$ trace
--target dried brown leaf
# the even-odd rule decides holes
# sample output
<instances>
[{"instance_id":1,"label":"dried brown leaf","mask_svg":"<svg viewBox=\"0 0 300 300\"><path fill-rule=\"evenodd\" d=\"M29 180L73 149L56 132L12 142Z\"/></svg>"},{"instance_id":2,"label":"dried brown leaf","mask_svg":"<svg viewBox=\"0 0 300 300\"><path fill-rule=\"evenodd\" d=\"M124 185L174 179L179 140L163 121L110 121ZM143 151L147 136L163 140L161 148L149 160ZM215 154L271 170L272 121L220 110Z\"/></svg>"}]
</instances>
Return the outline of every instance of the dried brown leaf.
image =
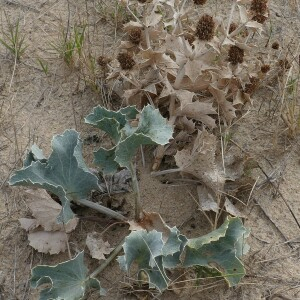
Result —
<instances>
[{"instance_id":1,"label":"dried brown leaf","mask_svg":"<svg viewBox=\"0 0 300 300\"><path fill-rule=\"evenodd\" d=\"M180 89L188 90L192 92L197 92L206 91L208 88L212 80L212 78L211 74L204 74L202 75L197 77L196 81L194 83L189 77L185 76L177 88Z\"/></svg>"},{"instance_id":2,"label":"dried brown leaf","mask_svg":"<svg viewBox=\"0 0 300 300\"><path fill-rule=\"evenodd\" d=\"M28 235L28 239L30 243L30 247L31 246L39 252L46 253L54 254L58 254L59 252L63 252L66 250L67 244L67 236L65 232L58 231L52 232L48 232L41 230L42 231L38 231L30 232Z\"/></svg>"},{"instance_id":3,"label":"dried brown leaf","mask_svg":"<svg viewBox=\"0 0 300 300\"><path fill-rule=\"evenodd\" d=\"M233 205L231 201L226 197L226 199L224 205L224 206L226 210L230 215L238 217L245 218L245 214L244 214L241 212L240 211L237 207Z\"/></svg>"},{"instance_id":4,"label":"dried brown leaf","mask_svg":"<svg viewBox=\"0 0 300 300\"><path fill-rule=\"evenodd\" d=\"M171 58L171 57L165 54L165 49L158 50L154 51L153 49L149 48L149 49L141 51L141 56L143 60L139 65L140 68L144 68L150 66L154 64L155 65L160 69L169 73L175 76L177 72L178 66Z\"/></svg>"},{"instance_id":5,"label":"dried brown leaf","mask_svg":"<svg viewBox=\"0 0 300 300\"><path fill-rule=\"evenodd\" d=\"M64 231L69 232L73 231L76 227L78 223L78 218L71 219L66 225L61 224L57 224L57 217L62 209L60 204L54 201L50 196L45 190L38 189L38 190L26 190L26 196L25 200L32 213L32 215L36 220L38 226L42 226L45 231Z\"/></svg>"},{"instance_id":6,"label":"dried brown leaf","mask_svg":"<svg viewBox=\"0 0 300 300\"><path fill-rule=\"evenodd\" d=\"M154 27L160 22L162 18L162 14L158 13L156 13L156 9L152 9L149 15L147 12L144 16L144 23L146 27Z\"/></svg>"},{"instance_id":7,"label":"dried brown leaf","mask_svg":"<svg viewBox=\"0 0 300 300\"><path fill-rule=\"evenodd\" d=\"M193 149L185 149L178 151L175 156L175 160L177 165L182 171L192 175L198 178L209 188L215 193L218 193L218 191L222 191L224 187L225 179L224 175L222 171L217 165L215 159L216 150L217 144L217 140L215 135L211 134L204 130L205 131L198 131L198 134L194 142Z\"/></svg>"},{"instance_id":8,"label":"dried brown leaf","mask_svg":"<svg viewBox=\"0 0 300 300\"><path fill-rule=\"evenodd\" d=\"M211 103L197 101L193 102L193 98L195 95L195 93L185 90L176 90L175 92L177 97L180 102L180 106L176 111L176 115L179 116L185 116L189 118L191 118L195 120L200 121L210 128L214 128L216 125L215 126L215 121L212 117L208 116L212 114L217 114L213 107Z\"/></svg>"},{"instance_id":9,"label":"dried brown leaf","mask_svg":"<svg viewBox=\"0 0 300 300\"><path fill-rule=\"evenodd\" d=\"M198 185L200 186L197 186L197 191L199 202L199 207L201 211L213 211L217 213L218 213L219 209L219 207L216 201L215 200L214 195L212 195L211 191L210 193L206 186L202 185Z\"/></svg>"},{"instance_id":10,"label":"dried brown leaf","mask_svg":"<svg viewBox=\"0 0 300 300\"><path fill-rule=\"evenodd\" d=\"M37 221L35 219L21 218L19 220L21 227L27 231L29 231L33 230L39 226L37 223Z\"/></svg>"},{"instance_id":11,"label":"dried brown leaf","mask_svg":"<svg viewBox=\"0 0 300 300\"><path fill-rule=\"evenodd\" d=\"M106 260L105 256L106 254L110 254L113 250L115 248L111 248L109 243L106 241L104 241L101 234L97 232L92 232L87 235L86 244L89 250L92 257L93 258L100 260Z\"/></svg>"},{"instance_id":12,"label":"dried brown leaf","mask_svg":"<svg viewBox=\"0 0 300 300\"><path fill-rule=\"evenodd\" d=\"M193 120L191 119L189 119L185 116L181 117L178 117L176 120L176 125L178 129L185 131L189 134L192 134L195 130L195 124Z\"/></svg>"},{"instance_id":13,"label":"dried brown leaf","mask_svg":"<svg viewBox=\"0 0 300 300\"><path fill-rule=\"evenodd\" d=\"M219 89L216 84L211 84L209 88L209 90L216 100L218 104L221 109L223 115L228 124L231 124L232 122L236 117L235 110L236 110L231 102L229 102L226 98L227 93L224 91Z\"/></svg>"}]
</instances>

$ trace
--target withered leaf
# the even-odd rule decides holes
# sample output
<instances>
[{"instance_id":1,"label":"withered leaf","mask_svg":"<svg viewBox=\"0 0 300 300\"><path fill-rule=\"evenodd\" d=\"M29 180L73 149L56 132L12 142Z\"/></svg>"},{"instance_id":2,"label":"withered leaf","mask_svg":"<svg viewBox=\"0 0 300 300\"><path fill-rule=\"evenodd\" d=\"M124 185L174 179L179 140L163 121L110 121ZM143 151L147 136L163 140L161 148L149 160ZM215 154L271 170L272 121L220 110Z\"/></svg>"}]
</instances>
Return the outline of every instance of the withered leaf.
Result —
<instances>
[{"instance_id":1,"label":"withered leaf","mask_svg":"<svg viewBox=\"0 0 300 300\"><path fill-rule=\"evenodd\" d=\"M45 231L63 231L70 232L75 229L78 223L78 218L71 219L66 225L61 224L57 224L57 217L61 210L61 205L54 201L46 191L41 189L36 190L27 190L25 196L25 201L32 213L32 216L36 219L37 225L43 227Z\"/></svg>"},{"instance_id":2,"label":"withered leaf","mask_svg":"<svg viewBox=\"0 0 300 300\"><path fill-rule=\"evenodd\" d=\"M245 216L237 207L233 205L231 201L226 197L226 199L224 205L224 206L226 210L230 215L238 217L245 218Z\"/></svg>"},{"instance_id":3,"label":"withered leaf","mask_svg":"<svg viewBox=\"0 0 300 300\"><path fill-rule=\"evenodd\" d=\"M219 207L216 201L215 200L214 195L210 192L206 186L202 185L198 185L197 187L197 191L199 202L199 207L201 211L213 211L217 213L218 213L219 209Z\"/></svg>"},{"instance_id":4,"label":"withered leaf","mask_svg":"<svg viewBox=\"0 0 300 300\"><path fill-rule=\"evenodd\" d=\"M195 120L200 121L210 128L214 128L216 125L215 126L215 121L211 116L210 118L209 114L216 114L216 112L213 107L212 103L196 101L194 103L192 100L195 95L195 93L185 90L176 90L175 93L180 102L180 106L181 107L176 110L176 115L179 116L185 116L189 118L191 118Z\"/></svg>"},{"instance_id":5,"label":"withered leaf","mask_svg":"<svg viewBox=\"0 0 300 300\"><path fill-rule=\"evenodd\" d=\"M66 250L67 244L67 234L64 232L58 231L52 232L48 232L41 230L40 231L36 231L28 233L28 239L30 243L30 247L31 246L38 251L44 253L57 254Z\"/></svg>"},{"instance_id":6,"label":"withered leaf","mask_svg":"<svg viewBox=\"0 0 300 300\"><path fill-rule=\"evenodd\" d=\"M93 258L100 260L104 260L106 259L105 254L110 254L113 250L115 248L111 248L109 243L106 241L104 241L101 234L97 232L92 232L87 235L86 244L89 250L92 257Z\"/></svg>"},{"instance_id":7,"label":"withered leaf","mask_svg":"<svg viewBox=\"0 0 300 300\"><path fill-rule=\"evenodd\" d=\"M205 131L198 131L198 135L194 142L193 149L185 149L178 151L175 156L175 160L178 167L184 172L191 174L196 177L200 179L205 185L217 194L218 194L218 191L222 191L224 187L225 179L223 172L217 165L215 159L216 150L217 144L217 140L215 135L211 134L204 130Z\"/></svg>"},{"instance_id":8,"label":"withered leaf","mask_svg":"<svg viewBox=\"0 0 300 300\"><path fill-rule=\"evenodd\" d=\"M226 100L226 95L228 94L224 91L219 89L215 83L210 85L209 90L216 100L221 109L223 115L228 124L231 124L232 122L236 117L235 110L236 110L233 105L230 101Z\"/></svg>"}]
</instances>

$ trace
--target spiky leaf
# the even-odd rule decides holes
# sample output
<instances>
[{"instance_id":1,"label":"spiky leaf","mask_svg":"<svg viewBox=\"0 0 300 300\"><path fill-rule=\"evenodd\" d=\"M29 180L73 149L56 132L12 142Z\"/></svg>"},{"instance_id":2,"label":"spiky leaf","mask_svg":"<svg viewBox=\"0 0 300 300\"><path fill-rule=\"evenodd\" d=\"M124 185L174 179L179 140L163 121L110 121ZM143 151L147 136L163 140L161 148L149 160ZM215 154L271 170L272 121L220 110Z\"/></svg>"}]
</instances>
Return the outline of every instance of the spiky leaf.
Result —
<instances>
[{"instance_id":1,"label":"spiky leaf","mask_svg":"<svg viewBox=\"0 0 300 300\"><path fill-rule=\"evenodd\" d=\"M101 148L95 152L95 163L99 165L105 174L116 172L118 166L129 168L132 159L140 145L147 145L151 144L160 145L166 145L172 137L173 129L160 114L159 110L154 108L150 104L144 108L140 114L137 126L133 126L129 119L136 118L138 111L133 107L127 107L117 112L109 111L101 107L96 107L91 114L86 117L86 123L91 124L107 132L115 142L116 146L109 150L105 150Z\"/></svg>"},{"instance_id":2,"label":"spiky leaf","mask_svg":"<svg viewBox=\"0 0 300 300\"><path fill-rule=\"evenodd\" d=\"M172 137L173 131L172 126L168 125L165 119L161 115L158 109L154 109L151 105L147 105L142 111L140 117L139 122L137 127L132 127L128 122L121 131L122 141L117 145L116 152L116 156L115 160L123 167L129 167L131 160L139 146L145 144L150 144L163 145L167 144Z\"/></svg>"},{"instance_id":3,"label":"spiky leaf","mask_svg":"<svg viewBox=\"0 0 300 300\"><path fill-rule=\"evenodd\" d=\"M178 267L184 267L201 266L202 269L209 270L211 274L218 274L226 279L229 285L233 286L237 284L245 274L245 270L240 259L249 249L245 241L249 234L249 232L243 225L239 218L228 218L221 227L200 238L188 239L178 231L176 227L170 228L166 225L169 231L164 230L164 233L153 230L148 232L144 230L133 231L125 240L124 247L124 255L118 258L121 267L128 272L133 262L137 262L139 278L144 272L148 277L149 285L158 288L161 292L167 288L170 281L166 274L166 269L172 269Z\"/></svg>"},{"instance_id":4,"label":"spiky leaf","mask_svg":"<svg viewBox=\"0 0 300 300\"><path fill-rule=\"evenodd\" d=\"M249 235L249 231L244 226L239 218L228 218L221 227L214 231L206 235L199 238L189 239L186 246L185 258L183 264L184 267L197 266L203 266L217 269L227 281L230 287L238 284L241 279L245 274L245 270L243 265L239 258L248 251L248 247L245 243L245 238Z\"/></svg>"},{"instance_id":5,"label":"spiky leaf","mask_svg":"<svg viewBox=\"0 0 300 300\"><path fill-rule=\"evenodd\" d=\"M145 230L140 230L129 233L131 234L125 238L125 242L123 246L124 250L124 256L120 256L118 260L120 264L121 268L128 272L133 262L136 261L138 265L139 277L143 274L143 272L147 274L150 286L158 288L159 290L163 290L167 288L169 280L166 275L164 269L162 265L162 259L161 255L164 244L162 238L162 233L158 232L155 230L148 232Z\"/></svg>"},{"instance_id":6,"label":"spiky leaf","mask_svg":"<svg viewBox=\"0 0 300 300\"><path fill-rule=\"evenodd\" d=\"M9 180L10 185L14 185L33 186L45 189L51 192L59 197L62 205L62 210L58 217L58 223L66 223L74 217L74 215L70 207L70 201L86 198L89 193L93 190L99 190L98 179L95 175L90 172L83 159L81 151L81 147L82 143L79 139L79 134L74 130L67 130L61 135L56 135L52 141L52 148L53 150L48 160L44 163L38 160L33 162L28 166L16 171Z\"/></svg>"},{"instance_id":7,"label":"spiky leaf","mask_svg":"<svg viewBox=\"0 0 300 300\"><path fill-rule=\"evenodd\" d=\"M119 167L119 165L115 160L115 147L109 150L102 148L94 152L94 162L95 164L100 166L101 170L105 175L109 174L113 174L116 173Z\"/></svg>"},{"instance_id":8,"label":"spiky leaf","mask_svg":"<svg viewBox=\"0 0 300 300\"><path fill-rule=\"evenodd\" d=\"M135 107L131 106L122 109L116 112L108 110L103 107L98 106L93 109L92 113L85 118L85 122L94 126L104 131L110 135L112 139L117 143L120 138L120 131L125 125L127 121L127 118L131 119L135 118L138 112Z\"/></svg>"},{"instance_id":9,"label":"spiky leaf","mask_svg":"<svg viewBox=\"0 0 300 300\"><path fill-rule=\"evenodd\" d=\"M24 158L23 166L26 167L30 165L33 161L38 161L36 160L43 162L44 164L47 160L42 151L36 144L33 144L25 159Z\"/></svg>"},{"instance_id":10,"label":"spiky leaf","mask_svg":"<svg viewBox=\"0 0 300 300\"><path fill-rule=\"evenodd\" d=\"M73 259L59 264L55 266L50 266L44 265L38 266L32 269L31 286L33 288L37 288L44 284L48 284L52 285L41 290L40 296L40 300L47 300L51 299L58 300L64 299L65 300L79 300L92 288L99 290L101 296L105 294L105 290L101 288L100 283L97 279L93 278L87 276L88 270L84 264L84 252L81 252Z\"/></svg>"}]
</instances>

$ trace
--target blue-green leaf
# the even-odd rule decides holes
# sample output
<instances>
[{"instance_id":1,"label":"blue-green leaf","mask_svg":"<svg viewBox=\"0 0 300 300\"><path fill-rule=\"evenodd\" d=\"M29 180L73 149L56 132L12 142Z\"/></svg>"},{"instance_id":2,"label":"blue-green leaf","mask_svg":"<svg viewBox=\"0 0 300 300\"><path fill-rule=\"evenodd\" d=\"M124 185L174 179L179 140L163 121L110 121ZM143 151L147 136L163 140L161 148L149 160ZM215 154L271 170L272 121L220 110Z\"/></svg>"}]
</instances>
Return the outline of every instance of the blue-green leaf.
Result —
<instances>
[{"instance_id":1,"label":"blue-green leaf","mask_svg":"<svg viewBox=\"0 0 300 300\"><path fill-rule=\"evenodd\" d=\"M92 113L85 118L85 122L94 126L104 131L110 135L112 139L117 143L120 138L120 130L126 125L127 119L131 119L135 118L138 112L134 106L130 106L122 109L116 112L108 110L103 107L98 106L93 109Z\"/></svg>"},{"instance_id":2,"label":"blue-green leaf","mask_svg":"<svg viewBox=\"0 0 300 300\"><path fill-rule=\"evenodd\" d=\"M37 288L44 284L48 284L52 285L41 290L40 296L40 300L76 300L83 299L87 291L88 291L92 288L99 290L100 295L105 295L105 290L101 288L100 283L97 279L87 276L88 270L84 264L84 254L82 251L73 259L59 264L55 266L49 266L45 265L37 266L32 269L31 286L33 288Z\"/></svg>"},{"instance_id":3,"label":"blue-green leaf","mask_svg":"<svg viewBox=\"0 0 300 300\"><path fill-rule=\"evenodd\" d=\"M119 165L115 160L115 148L114 148L107 150L103 148L101 148L95 152L94 153L94 162L95 164L100 166L101 170L102 171L104 175L112 174L116 173L119 167Z\"/></svg>"},{"instance_id":4,"label":"blue-green leaf","mask_svg":"<svg viewBox=\"0 0 300 300\"><path fill-rule=\"evenodd\" d=\"M129 168L130 163L132 159L140 145L163 145L167 144L172 137L173 131L172 126L168 125L166 119L162 117L158 109L154 109L151 105L147 105L142 111L140 117L139 122L137 127L132 127L128 122L121 131L121 139L116 147L115 159L121 167L125 167Z\"/></svg>"},{"instance_id":5,"label":"blue-green leaf","mask_svg":"<svg viewBox=\"0 0 300 300\"><path fill-rule=\"evenodd\" d=\"M52 148L53 150L48 160L44 163L38 160L33 162L28 166L16 171L9 180L10 185L14 185L33 186L45 189L53 193L59 197L62 204L62 210L58 217L58 223L66 223L74 217L74 215L70 207L70 201L86 198L91 191L101 189L98 183L98 178L90 172L83 159L81 151L81 142L79 139L79 134L74 130L67 130L61 135L55 136L52 141Z\"/></svg>"},{"instance_id":6,"label":"blue-green leaf","mask_svg":"<svg viewBox=\"0 0 300 300\"><path fill-rule=\"evenodd\" d=\"M165 290L170 282L166 274L166 269L182 268L186 268L194 266L200 266L205 268L205 270L211 270L212 274L219 274L224 277L230 286L237 285L245 273L244 267L239 257L246 253L249 249L245 241L249 234L249 230L246 229L239 218L228 218L221 227L202 237L192 239L188 239L183 235L179 231L176 227L170 228L166 224L164 230L164 239L162 233L155 230L148 232L144 230L134 231L126 238L123 246L124 250L124 255L119 257L118 261L123 269L128 272L133 262L137 262L139 278L141 278L144 273L147 274L150 287L155 287L161 291ZM165 229L169 228L169 233Z\"/></svg>"},{"instance_id":7,"label":"blue-green leaf","mask_svg":"<svg viewBox=\"0 0 300 300\"><path fill-rule=\"evenodd\" d=\"M183 263L183 267L198 266L203 266L217 269L228 282L229 286L233 286L239 283L239 282L245 274L245 270L240 258L241 255L247 253L245 252L249 249L244 240L249 236L249 232L243 225L239 218L228 218L221 227L214 231L206 235L199 238L189 239L186 245L185 259Z\"/></svg>"},{"instance_id":8,"label":"blue-green leaf","mask_svg":"<svg viewBox=\"0 0 300 300\"><path fill-rule=\"evenodd\" d=\"M166 145L172 137L173 131L172 126L168 125L166 119L162 117L158 109L153 108L150 104L144 108L140 114L137 126L133 126L130 120L137 117L138 112L135 107L127 107L122 109L117 112L110 111L99 106L94 108L92 113L85 118L85 122L101 129L109 134L115 143L115 147L106 151L102 148L95 152L95 164L99 165L105 174L116 172L118 166L129 168L133 157L140 145Z\"/></svg>"},{"instance_id":9,"label":"blue-green leaf","mask_svg":"<svg viewBox=\"0 0 300 300\"><path fill-rule=\"evenodd\" d=\"M140 230L132 232L125 238L125 242L123 246L124 250L124 256L120 256L118 259L121 268L128 272L133 262L136 261L138 265L139 278L141 278L143 272L147 274L150 286L158 288L159 290L163 290L167 288L169 280L166 275L164 269L162 265L162 259L161 255L164 244L162 238L162 233L158 232L155 230L148 232L145 230Z\"/></svg>"},{"instance_id":10,"label":"blue-green leaf","mask_svg":"<svg viewBox=\"0 0 300 300\"><path fill-rule=\"evenodd\" d=\"M37 161L37 160L44 163L48 161L47 160L42 151L36 144L33 144L25 159L24 158L23 167L26 167L30 165L33 161Z\"/></svg>"}]
</instances>

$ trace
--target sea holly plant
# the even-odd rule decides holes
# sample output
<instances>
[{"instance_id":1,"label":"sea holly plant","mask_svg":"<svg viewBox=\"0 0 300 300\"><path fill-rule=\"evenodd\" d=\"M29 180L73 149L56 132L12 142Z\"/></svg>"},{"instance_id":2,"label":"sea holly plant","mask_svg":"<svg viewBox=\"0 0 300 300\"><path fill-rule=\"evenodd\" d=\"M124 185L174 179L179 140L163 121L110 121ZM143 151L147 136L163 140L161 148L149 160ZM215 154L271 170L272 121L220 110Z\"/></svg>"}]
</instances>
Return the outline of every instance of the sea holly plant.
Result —
<instances>
[{"instance_id":1,"label":"sea holly plant","mask_svg":"<svg viewBox=\"0 0 300 300\"><path fill-rule=\"evenodd\" d=\"M85 122L94 126L106 132L112 139L114 146L110 149L101 148L94 153L94 164L99 165L104 175L116 172L119 167L127 167L131 172L134 190L136 194L136 201L135 205L136 213L136 219L141 218L141 203L135 167L132 160L137 150L142 145L166 145L172 137L173 129L160 114L159 110L154 108L150 105L146 105L140 113L134 106L127 107L116 112L108 110L99 106L94 108L92 113L85 118Z\"/></svg>"},{"instance_id":2,"label":"sea holly plant","mask_svg":"<svg viewBox=\"0 0 300 300\"><path fill-rule=\"evenodd\" d=\"M137 263L139 279L147 280L150 288L155 288L162 292L173 285L167 271L176 268L187 268L198 266L214 269L232 286L237 285L245 273L241 258L249 249L245 241L250 232L243 226L241 219L229 217L221 227L202 237L190 239L179 232L176 227L169 228L158 213L148 213L138 208L136 217L134 221L130 221L120 214L86 199L92 190L101 190L99 179L87 166L83 159L82 152L82 144L79 138L79 134L74 130L67 130L61 135L55 136L52 141L52 152L47 159L41 150L34 144L24 161L24 167L13 174L9 181L11 185L31 186L44 189L58 196L62 205L62 209L57 219L58 223L67 223L73 219L74 215L71 209L71 202L86 205L117 219L128 222L132 231L110 254L108 258L93 272L89 275L83 259L84 253L80 253L74 258L54 266L37 266L32 269L31 286L35 288L41 287L40 300L55 299L73 300L82 299L91 288L95 288L103 296L104 291L95 277L124 249L124 255L118 257L120 267L129 273L133 263ZM101 148L95 152L95 163L99 165L104 175L115 173L118 168L125 167L131 171L134 188L137 196L136 206L141 205L135 169L133 165L133 158L140 145L154 144L165 145L172 136L172 128L160 114L158 110L149 105L140 112L134 107L127 107L116 112L109 111L101 107L94 108L92 113L86 117L86 122L106 132L111 136L114 146L110 149ZM48 222L44 224L44 218L40 218L35 211L36 222L43 225L44 230L49 229Z\"/></svg>"}]
</instances>

